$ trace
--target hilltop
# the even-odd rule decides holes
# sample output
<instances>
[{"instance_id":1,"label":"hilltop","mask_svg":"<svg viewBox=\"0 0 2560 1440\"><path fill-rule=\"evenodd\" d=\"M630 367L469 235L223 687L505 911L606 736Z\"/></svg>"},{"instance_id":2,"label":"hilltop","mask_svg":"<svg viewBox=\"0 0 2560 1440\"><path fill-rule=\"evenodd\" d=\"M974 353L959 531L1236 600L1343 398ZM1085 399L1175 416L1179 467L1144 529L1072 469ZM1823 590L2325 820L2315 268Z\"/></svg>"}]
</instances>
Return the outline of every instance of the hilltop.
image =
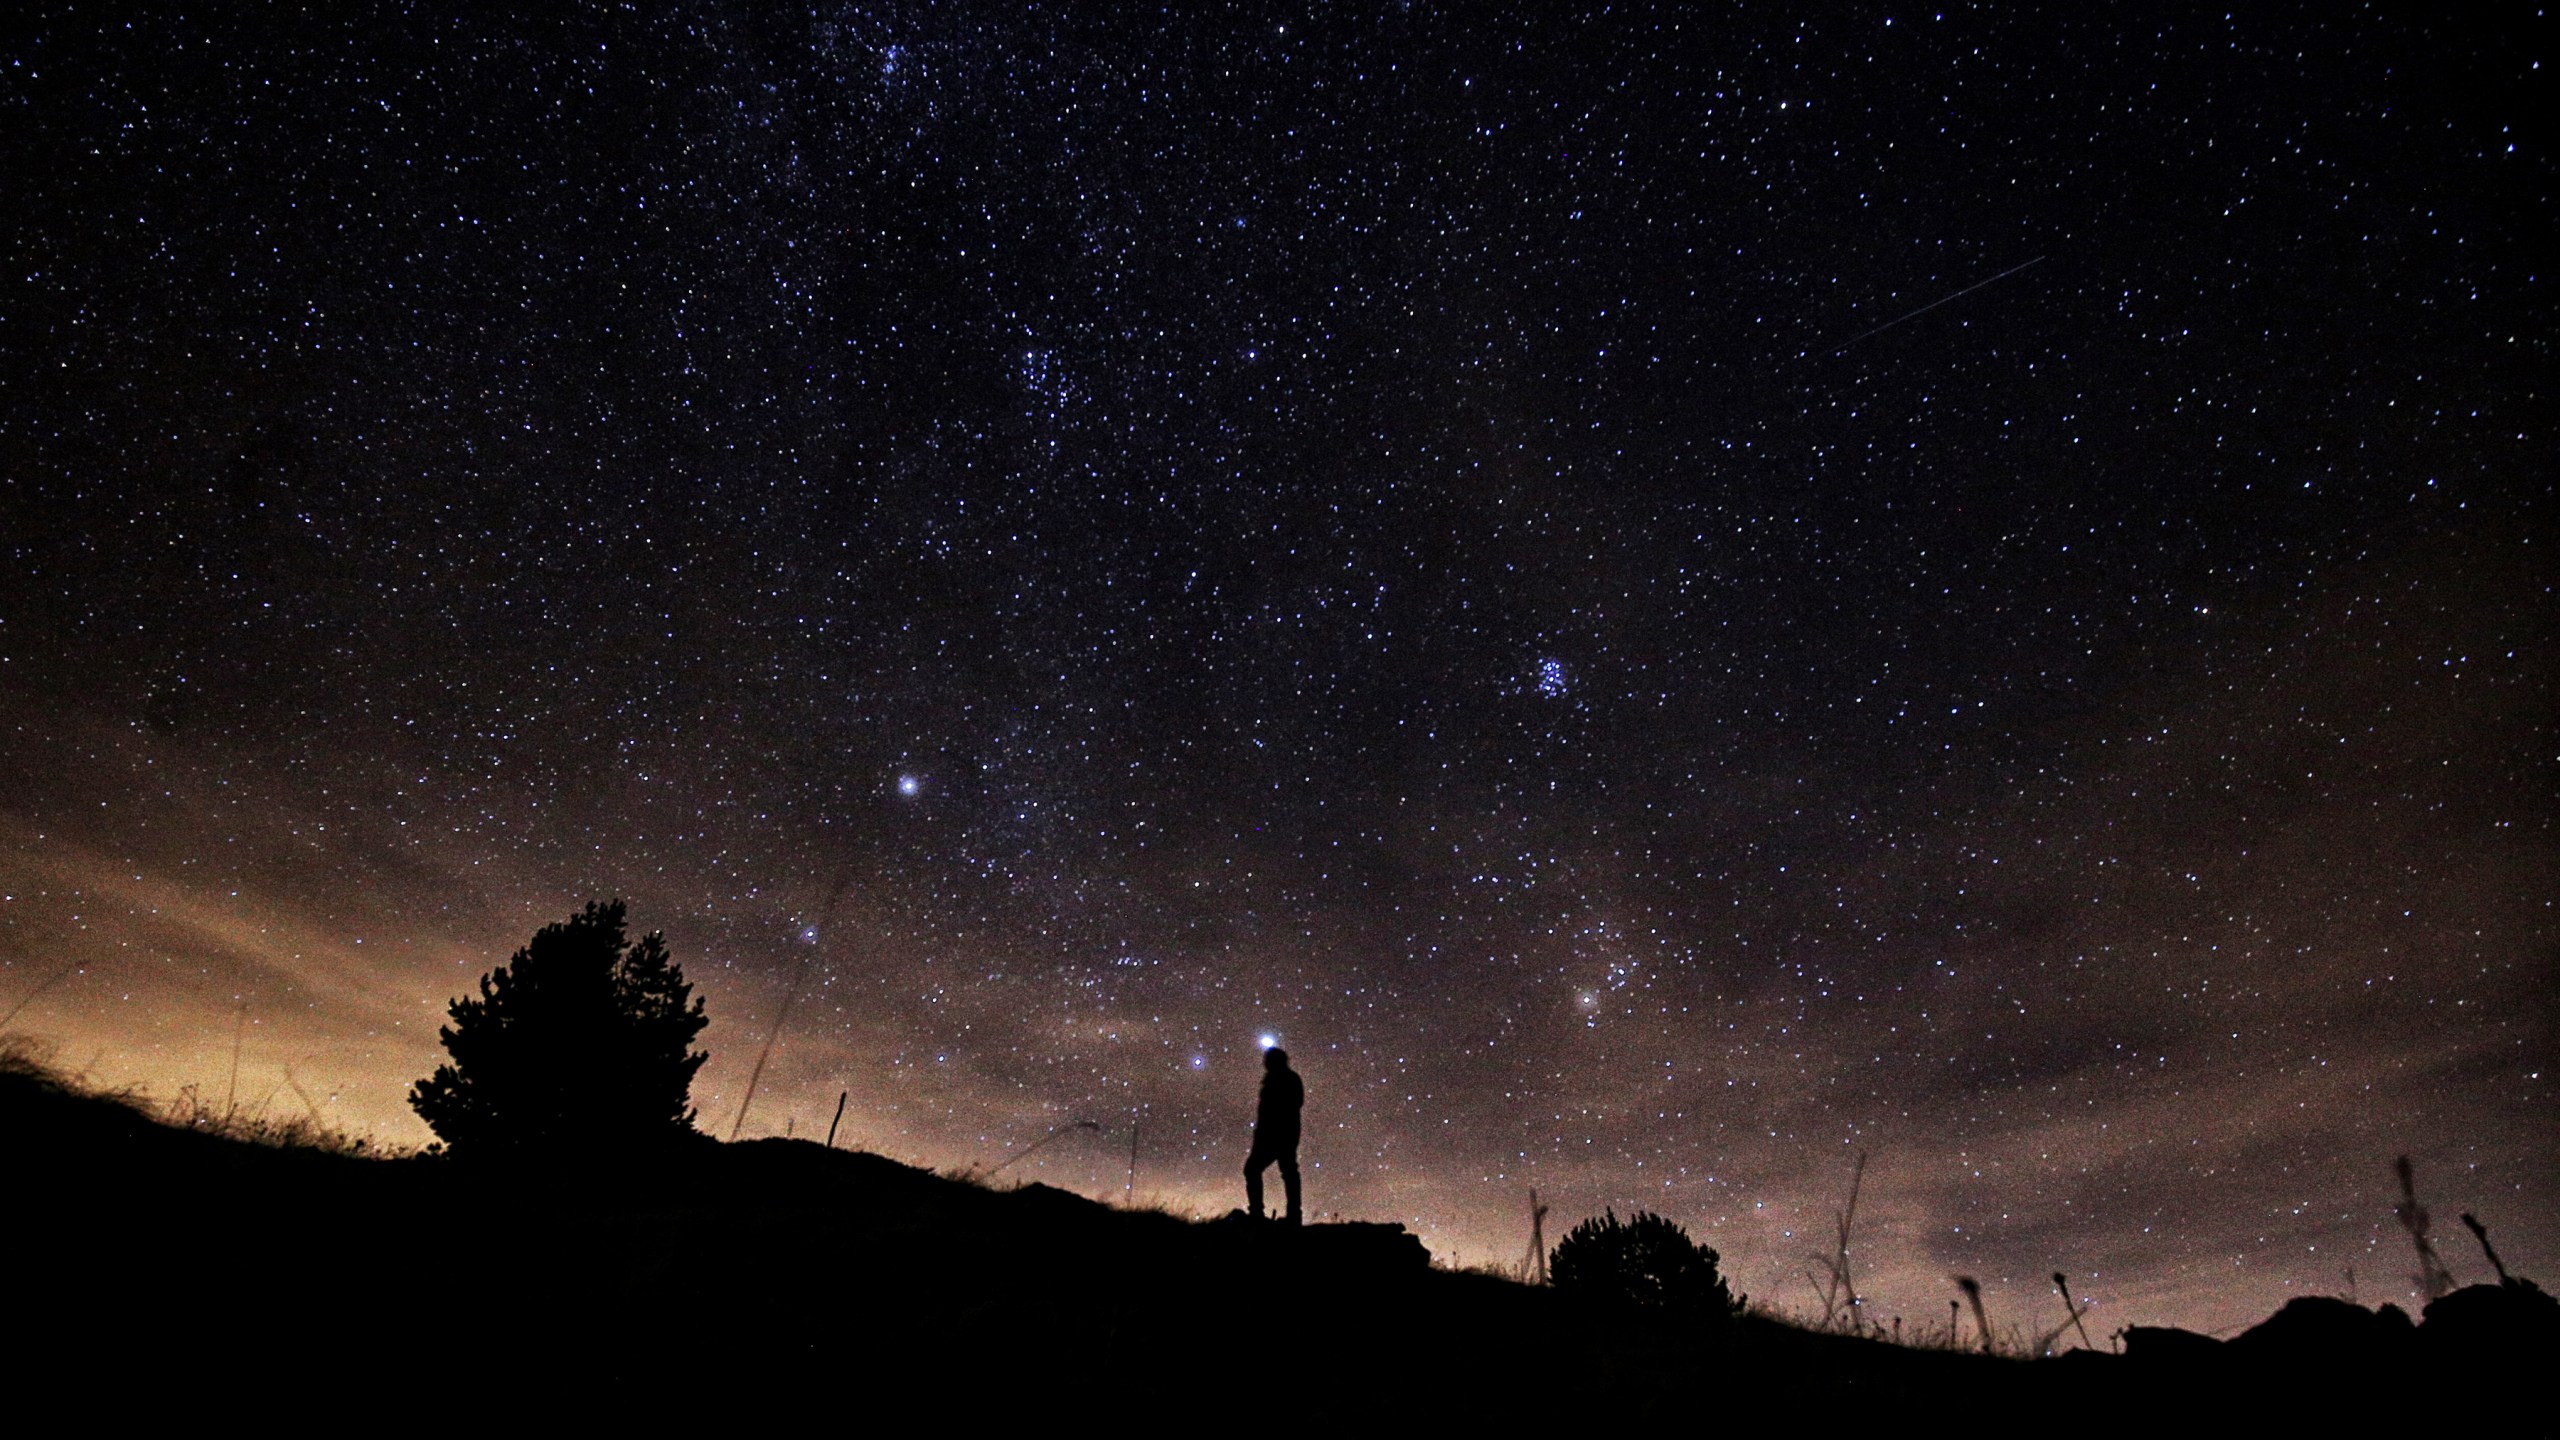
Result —
<instances>
[{"instance_id":1,"label":"hilltop","mask_svg":"<svg viewBox=\"0 0 2560 1440\"><path fill-rule=\"evenodd\" d=\"M2179 1332L2139 1333L2132 1353L2029 1362L1901 1348L1751 1317L1724 1334L1580 1305L1555 1292L1433 1267L1421 1243L1394 1224L1316 1224L1301 1230L1119 1210L1038 1184L995 1190L871 1155L785 1139L700 1144L651 1164L560 1174L252 1143L165 1124L123 1097L93 1095L23 1063L0 1071L0 1129L13 1153L1 1212L16 1274L7 1353L31 1375L110 1405L196 1404L201 1387L247 1387L262 1414L343 1404L472 1417L499 1403L578 1408L644 1422L796 1415L1040 1425L1067 1418L1160 1430L1166 1422L1235 1423L1758 1424L1886 1420L1905 1433L2032 1419L2127 1430L2242 1410L2331 1410L2368 1420L2400 1399L2433 1418L2524 1388L2519 1365L2560 1333L2540 1292L2477 1286L2419 1327L2339 1302L2301 1302L2227 1346Z\"/></svg>"}]
</instances>

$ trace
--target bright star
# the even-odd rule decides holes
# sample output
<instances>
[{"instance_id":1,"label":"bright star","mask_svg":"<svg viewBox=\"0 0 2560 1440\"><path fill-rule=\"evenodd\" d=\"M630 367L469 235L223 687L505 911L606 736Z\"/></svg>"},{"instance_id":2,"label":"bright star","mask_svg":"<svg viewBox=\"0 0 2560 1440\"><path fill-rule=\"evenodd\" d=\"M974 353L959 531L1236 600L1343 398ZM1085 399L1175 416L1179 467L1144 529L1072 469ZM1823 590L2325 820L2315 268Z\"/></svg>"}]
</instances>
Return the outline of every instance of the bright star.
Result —
<instances>
[{"instance_id":1,"label":"bright star","mask_svg":"<svg viewBox=\"0 0 2560 1440\"><path fill-rule=\"evenodd\" d=\"M897 790L903 796L913 797L921 792L921 780L915 775L900 775L896 781Z\"/></svg>"}]
</instances>

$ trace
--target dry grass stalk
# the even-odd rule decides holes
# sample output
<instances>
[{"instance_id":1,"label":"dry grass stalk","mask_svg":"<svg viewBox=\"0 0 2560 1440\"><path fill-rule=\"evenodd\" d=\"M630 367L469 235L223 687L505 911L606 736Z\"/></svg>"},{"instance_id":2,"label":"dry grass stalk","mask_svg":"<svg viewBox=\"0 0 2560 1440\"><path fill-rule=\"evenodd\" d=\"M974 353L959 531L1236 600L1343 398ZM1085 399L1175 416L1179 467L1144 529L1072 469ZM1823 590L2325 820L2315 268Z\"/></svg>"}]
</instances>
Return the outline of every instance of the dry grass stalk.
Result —
<instances>
[{"instance_id":1,"label":"dry grass stalk","mask_svg":"<svg viewBox=\"0 0 2560 1440\"><path fill-rule=\"evenodd\" d=\"M356 1158L385 1158L406 1152L381 1145L370 1136L356 1135L321 1121L317 1115L275 1117L264 1104L247 1109L214 1106L203 1098L197 1087L190 1084L157 1108L157 1118L174 1127L201 1132L232 1141L274 1149L298 1149Z\"/></svg>"},{"instance_id":2,"label":"dry grass stalk","mask_svg":"<svg viewBox=\"0 0 2560 1440\"><path fill-rule=\"evenodd\" d=\"M2065 1275L2057 1270L2054 1279L2062 1294L2071 1317L2071 1323L2078 1332L2085 1346L2093 1350L2096 1348L2082 1321L2083 1311L2071 1297Z\"/></svg>"},{"instance_id":3,"label":"dry grass stalk","mask_svg":"<svg viewBox=\"0 0 2560 1440\"><path fill-rule=\"evenodd\" d=\"M298 1083L292 1086L305 1102L306 1115L275 1117L264 1104L249 1110L213 1105L195 1085L185 1086L169 1101L156 1103L137 1086L106 1087L66 1073L50 1061L50 1047L25 1037L0 1037L0 1076L14 1077L55 1093L121 1106L162 1124L268 1148L309 1150L353 1158L394 1158L414 1153L407 1147L386 1145L369 1136L358 1135L327 1123Z\"/></svg>"},{"instance_id":4,"label":"dry grass stalk","mask_svg":"<svg viewBox=\"0 0 2560 1440\"><path fill-rule=\"evenodd\" d=\"M2473 1233L2503 1287L2512 1287L2516 1283L2510 1277L2500 1258L2491 1245L2485 1228L2471 1212L2463 1212L2460 1217L2465 1226Z\"/></svg>"},{"instance_id":5,"label":"dry grass stalk","mask_svg":"<svg viewBox=\"0 0 2560 1440\"><path fill-rule=\"evenodd\" d=\"M1813 1262L1825 1272L1819 1279L1808 1270L1807 1277L1822 1307L1821 1329L1844 1329L1863 1334L1862 1299L1855 1290L1849 1262L1850 1242L1868 1156L1863 1150L1856 1159L1851 1187L1846 1204L1835 1216L1835 1251L1829 1256L1812 1256Z\"/></svg>"},{"instance_id":6,"label":"dry grass stalk","mask_svg":"<svg viewBox=\"0 0 2560 1440\"><path fill-rule=\"evenodd\" d=\"M804 951L794 969L773 1024L755 1062L728 1140L736 1141L743 1126L768 1060L795 1001L815 948ZM850 882L850 869L839 874L820 913L820 919L813 932L813 941L827 935L836 908Z\"/></svg>"},{"instance_id":7,"label":"dry grass stalk","mask_svg":"<svg viewBox=\"0 0 2560 1440\"><path fill-rule=\"evenodd\" d=\"M224 1110L227 1116L236 1108L237 1082L247 1014L247 1002L244 996L238 1004L235 1019L234 1045L232 1049Z\"/></svg>"},{"instance_id":8,"label":"dry grass stalk","mask_svg":"<svg viewBox=\"0 0 2560 1440\"><path fill-rule=\"evenodd\" d=\"M1084 1131L1100 1134L1103 1128L1099 1123L1088 1119L1081 1119L1054 1127L1040 1139L1018 1151L981 1176L973 1177L980 1180L989 1180L1015 1163L1067 1134Z\"/></svg>"},{"instance_id":9,"label":"dry grass stalk","mask_svg":"<svg viewBox=\"0 0 2560 1440\"><path fill-rule=\"evenodd\" d=\"M2414 1186L2414 1168L2409 1157L2404 1154L2395 1161L2395 1169L2402 1191L2402 1201L2393 1208L2395 1217L2410 1236L2419 1257L2420 1272L2412 1278L2426 1300L2431 1301L2451 1292L2456 1287L2453 1278L2432 1245L2430 1237L2431 1219L2428 1211L2417 1199Z\"/></svg>"},{"instance_id":10,"label":"dry grass stalk","mask_svg":"<svg viewBox=\"0 0 2560 1440\"><path fill-rule=\"evenodd\" d=\"M1543 1222L1551 1207L1540 1201L1537 1191L1533 1186L1529 1191L1531 1227L1530 1249L1522 1265L1519 1277L1523 1282L1545 1287L1549 1282L1548 1255L1543 1236Z\"/></svg>"},{"instance_id":11,"label":"dry grass stalk","mask_svg":"<svg viewBox=\"0 0 2560 1440\"><path fill-rule=\"evenodd\" d=\"M54 986L80 969L78 961L73 961L59 967L34 987L13 1006L5 1016L0 1016L0 1032L4 1032L27 1008Z\"/></svg>"},{"instance_id":12,"label":"dry grass stalk","mask_svg":"<svg viewBox=\"0 0 2560 1440\"><path fill-rule=\"evenodd\" d=\"M1957 1276L1954 1280L1973 1310L1981 1337L1981 1348L1986 1355L1994 1352L1994 1338L1983 1299L1980 1284L1975 1278L1968 1276Z\"/></svg>"},{"instance_id":13,"label":"dry grass stalk","mask_svg":"<svg viewBox=\"0 0 2560 1440\"><path fill-rule=\"evenodd\" d=\"M732 1142L737 1140L770 1056L792 1007L808 962L808 956L804 953L793 974L775 1018L753 1067L728 1139Z\"/></svg>"}]
</instances>

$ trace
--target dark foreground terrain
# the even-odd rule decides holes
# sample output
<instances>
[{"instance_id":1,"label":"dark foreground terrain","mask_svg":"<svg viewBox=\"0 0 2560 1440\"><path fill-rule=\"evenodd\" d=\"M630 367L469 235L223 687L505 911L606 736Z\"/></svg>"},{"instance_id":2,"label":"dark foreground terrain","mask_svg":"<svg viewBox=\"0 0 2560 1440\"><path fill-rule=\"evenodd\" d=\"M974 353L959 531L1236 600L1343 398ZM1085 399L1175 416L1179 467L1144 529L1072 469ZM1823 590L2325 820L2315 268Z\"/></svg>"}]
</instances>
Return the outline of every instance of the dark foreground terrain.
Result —
<instances>
[{"instance_id":1,"label":"dark foreground terrain","mask_svg":"<svg viewBox=\"0 0 2560 1440\"><path fill-rule=\"evenodd\" d=\"M1382 1427L1874 1427L1900 1435L2019 1426L2062 1433L2219 1432L2311 1421L2550 1434L2546 1372L2560 1357L2560 1308L2529 1286L2474 1287L2431 1305L2423 1324L2330 1301L2303 1301L2228 1344L2175 1332L2136 1332L2128 1352L2027 1362L1907 1349L1750 1319L1723 1331L1577 1304L1554 1292L1430 1268L1421 1244L1392 1225L1316 1225L1301 1231L1116 1211L1043 1186L991 1191L873 1156L783 1139L698 1147L650 1166L573 1174L488 1171L447 1161L366 1159L244 1143L171 1127L23 1068L0 1073L0 1229L10 1280L1 1365L17 1374L16 1398L108 1422L177 1410L242 1424L475 1432L576 1419L651 1429L731 1423L1037 1429L1367 1431Z\"/></svg>"}]
</instances>

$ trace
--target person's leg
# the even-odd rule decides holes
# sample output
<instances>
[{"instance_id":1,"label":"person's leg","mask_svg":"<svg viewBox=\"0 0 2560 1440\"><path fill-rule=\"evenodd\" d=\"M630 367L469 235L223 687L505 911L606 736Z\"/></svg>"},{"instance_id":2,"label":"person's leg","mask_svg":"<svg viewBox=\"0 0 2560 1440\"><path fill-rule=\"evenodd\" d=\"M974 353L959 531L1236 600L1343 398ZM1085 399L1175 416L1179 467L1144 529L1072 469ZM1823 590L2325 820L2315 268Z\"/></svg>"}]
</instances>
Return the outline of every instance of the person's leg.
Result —
<instances>
[{"instance_id":1,"label":"person's leg","mask_svg":"<svg viewBox=\"0 0 2560 1440\"><path fill-rule=\"evenodd\" d=\"M1287 1222L1293 1224L1301 1223L1302 1217L1300 1174L1295 1151L1276 1157L1283 1182L1286 1206L1285 1217Z\"/></svg>"},{"instance_id":2,"label":"person's leg","mask_svg":"<svg viewBox=\"0 0 2560 1440\"><path fill-rule=\"evenodd\" d=\"M1263 1182L1263 1171L1272 1163L1271 1159L1256 1151L1249 1155L1243 1170L1248 1201L1248 1213L1254 1218L1259 1219L1264 1217Z\"/></svg>"}]
</instances>

